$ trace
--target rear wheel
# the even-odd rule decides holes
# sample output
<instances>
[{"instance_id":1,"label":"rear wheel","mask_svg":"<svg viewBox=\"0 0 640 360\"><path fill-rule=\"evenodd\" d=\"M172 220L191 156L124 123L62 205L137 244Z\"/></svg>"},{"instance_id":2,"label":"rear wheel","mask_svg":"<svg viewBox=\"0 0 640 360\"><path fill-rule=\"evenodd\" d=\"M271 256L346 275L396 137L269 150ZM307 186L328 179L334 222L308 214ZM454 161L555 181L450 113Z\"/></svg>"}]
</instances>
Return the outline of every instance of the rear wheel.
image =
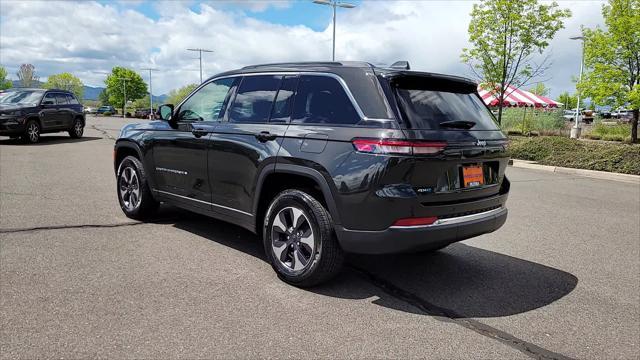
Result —
<instances>
[{"instance_id":1,"label":"rear wheel","mask_svg":"<svg viewBox=\"0 0 640 360\"><path fill-rule=\"evenodd\" d=\"M152 196L148 183L146 174L142 164L138 159L132 156L128 156L123 159L118 168L117 177L117 190L119 202L122 210L127 217L138 220L144 220L152 216L158 208L159 204Z\"/></svg>"},{"instance_id":2,"label":"rear wheel","mask_svg":"<svg viewBox=\"0 0 640 360\"><path fill-rule=\"evenodd\" d=\"M24 134L22 135L22 139L27 143L37 143L39 140L41 132L41 129L39 123L35 120L29 120L26 125L26 129Z\"/></svg>"},{"instance_id":3,"label":"rear wheel","mask_svg":"<svg viewBox=\"0 0 640 360\"><path fill-rule=\"evenodd\" d=\"M75 119L74 122L73 126L69 131L69 135L73 138L80 138L83 136L84 124L82 120L80 119Z\"/></svg>"},{"instance_id":4,"label":"rear wheel","mask_svg":"<svg viewBox=\"0 0 640 360\"><path fill-rule=\"evenodd\" d=\"M273 268L282 280L293 285L301 287L309 287L328 280L334 276L340 271L344 258L344 254L337 241L335 234L331 217L323 205L310 195L300 190L286 190L276 196L267 210L263 231L263 238L266 254Z\"/></svg>"}]
</instances>

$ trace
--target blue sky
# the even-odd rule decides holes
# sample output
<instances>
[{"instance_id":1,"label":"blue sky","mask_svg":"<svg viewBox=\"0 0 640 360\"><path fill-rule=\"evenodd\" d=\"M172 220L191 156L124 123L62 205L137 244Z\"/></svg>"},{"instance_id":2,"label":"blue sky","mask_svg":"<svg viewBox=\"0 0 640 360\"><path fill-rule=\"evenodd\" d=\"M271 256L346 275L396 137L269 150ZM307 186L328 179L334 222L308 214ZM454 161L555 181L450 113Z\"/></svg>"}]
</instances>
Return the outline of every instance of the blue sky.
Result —
<instances>
[{"instance_id":1,"label":"blue sky","mask_svg":"<svg viewBox=\"0 0 640 360\"><path fill-rule=\"evenodd\" d=\"M109 72L113 66L123 66L139 71L145 80L149 75L140 69L151 67L159 69L154 74L154 94L158 95L199 80L198 62L195 54L185 49L198 47L214 49L214 53L203 55L203 72L206 78L220 72L252 64L285 61L330 60L332 39L331 7L313 4L310 0L222 0L201 2L196 0L172 1L113 0L55 1L8 1L0 0L0 63L13 76L21 63L33 63L41 79L60 72L72 72L88 85L103 86L104 72ZM474 77L468 67L460 61L460 53L468 44L467 30L473 1L420 0L408 1L359 1L348 1L357 5L355 9L338 9L336 52L337 60L359 60L379 64L390 64L398 60L409 60L413 69ZM603 24L600 12L601 1L560 0L559 6L572 9L574 15L565 22L565 28L558 33L546 51L553 64L542 79L554 96L563 91L574 91L572 79L579 70L580 44L567 38L577 34L582 25L590 27Z\"/></svg>"}]
</instances>

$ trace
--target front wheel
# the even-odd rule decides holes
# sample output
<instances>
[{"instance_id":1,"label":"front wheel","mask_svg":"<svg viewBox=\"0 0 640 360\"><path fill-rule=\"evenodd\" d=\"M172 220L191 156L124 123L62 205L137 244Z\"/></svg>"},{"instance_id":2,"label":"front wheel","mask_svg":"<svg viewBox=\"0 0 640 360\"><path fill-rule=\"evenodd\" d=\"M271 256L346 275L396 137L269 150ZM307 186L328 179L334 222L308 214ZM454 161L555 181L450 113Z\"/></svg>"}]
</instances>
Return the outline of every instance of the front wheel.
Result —
<instances>
[{"instance_id":1,"label":"front wheel","mask_svg":"<svg viewBox=\"0 0 640 360\"><path fill-rule=\"evenodd\" d=\"M71 138L80 138L83 136L84 124L82 120L80 119L75 119L74 122L73 127L69 130L69 134Z\"/></svg>"},{"instance_id":2,"label":"front wheel","mask_svg":"<svg viewBox=\"0 0 640 360\"><path fill-rule=\"evenodd\" d=\"M26 125L26 129L24 134L22 136L23 141L27 143L31 143L34 144L38 142L40 137L41 131L41 129L39 123L35 120L29 120Z\"/></svg>"},{"instance_id":3,"label":"front wheel","mask_svg":"<svg viewBox=\"0 0 640 360\"><path fill-rule=\"evenodd\" d=\"M286 190L276 196L268 208L263 229L263 238L266 254L273 268L281 279L290 284L301 287L309 287L328 280L334 276L340 271L344 258L344 254L337 241L331 216L321 203L310 195L300 190Z\"/></svg>"},{"instance_id":4,"label":"front wheel","mask_svg":"<svg viewBox=\"0 0 640 360\"><path fill-rule=\"evenodd\" d=\"M128 156L123 159L118 168L117 177L117 190L119 202L122 210L127 217L138 220L144 220L152 216L158 208L159 204L152 196L148 183L146 174L142 163L136 158L132 156Z\"/></svg>"}]
</instances>

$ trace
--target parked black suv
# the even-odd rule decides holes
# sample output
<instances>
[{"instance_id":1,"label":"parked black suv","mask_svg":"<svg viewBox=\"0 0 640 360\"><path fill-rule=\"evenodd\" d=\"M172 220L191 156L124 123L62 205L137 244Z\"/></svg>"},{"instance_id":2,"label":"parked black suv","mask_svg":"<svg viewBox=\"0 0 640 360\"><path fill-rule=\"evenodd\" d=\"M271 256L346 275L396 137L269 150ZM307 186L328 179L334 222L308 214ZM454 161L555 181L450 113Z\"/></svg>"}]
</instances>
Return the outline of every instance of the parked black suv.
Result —
<instances>
[{"instance_id":1,"label":"parked black suv","mask_svg":"<svg viewBox=\"0 0 640 360\"><path fill-rule=\"evenodd\" d=\"M267 256L278 275L284 280L298 286L311 286L329 278L340 269L344 252L375 254L439 249L451 243L496 230L505 223L509 182L504 174L508 159L505 152L507 141L476 91L476 84L464 78L405 70L376 68L366 63L294 63L253 66L220 74L207 80L177 106L163 105L158 109L162 120L128 125L123 128L115 146L114 161L120 205L127 217L144 219L157 208L159 202L165 202L242 226L262 236Z\"/></svg>"},{"instance_id":2,"label":"parked black suv","mask_svg":"<svg viewBox=\"0 0 640 360\"><path fill-rule=\"evenodd\" d=\"M85 122L83 107L71 92L63 90L51 89L34 89L20 88L3 91L0 97L0 135L14 137L21 137L27 143L38 143L41 133L48 133L65 131L69 133L72 138L82 138Z\"/></svg>"}]
</instances>

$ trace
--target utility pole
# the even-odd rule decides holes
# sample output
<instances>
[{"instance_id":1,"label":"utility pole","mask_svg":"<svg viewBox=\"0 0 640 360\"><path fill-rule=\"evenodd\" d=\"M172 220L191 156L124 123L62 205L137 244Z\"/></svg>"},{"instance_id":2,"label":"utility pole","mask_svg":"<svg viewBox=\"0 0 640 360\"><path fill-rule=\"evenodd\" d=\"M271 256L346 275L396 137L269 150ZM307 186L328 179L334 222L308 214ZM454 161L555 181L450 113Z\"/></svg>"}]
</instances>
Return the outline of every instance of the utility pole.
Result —
<instances>
[{"instance_id":1,"label":"utility pole","mask_svg":"<svg viewBox=\"0 0 640 360\"><path fill-rule=\"evenodd\" d=\"M314 0L313 3L323 5L331 6L333 11L333 33L332 56L332 61L335 61L335 55L336 33L336 7L347 8L353 8L357 6L355 5L343 2L339 2L336 0Z\"/></svg>"},{"instance_id":2,"label":"utility pole","mask_svg":"<svg viewBox=\"0 0 640 360\"><path fill-rule=\"evenodd\" d=\"M153 118L153 102L152 83L152 71L156 71L159 69L149 68L145 68L141 70L148 70L149 72L149 85L150 105L150 118Z\"/></svg>"},{"instance_id":3,"label":"utility pole","mask_svg":"<svg viewBox=\"0 0 640 360\"><path fill-rule=\"evenodd\" d=\"M571 129L570 138L580 138L581 134L580 121L581 116L580 111L580 93L578 90L577 96L577 100L575 118L575 126ZM582 40L582 51L580 69L579 82L581 82L583 74L584 56L584 36L577 36L569 38L572 40Z\"/></svg>"},{"instance_id":4,"label":"utility pole","mask_svg":"<svg viewBox=\"0 0 640 360\"><path fill-rule=\"evenodd\" d=\"M195 51L199 53L200 72L200 83L204 82L203 81L202 68L202 53L204 52L208 52L210 53L214 51L212 50L205 49L199 48L189 48L185 50L191 51Z\"/></svg>"},{"instance_id":5,"label":"utility pole","mask_svg":"<svg viewBox=\"0 0 640 360\"><path fill-rule=\"evenodd\" d=\"M123 105L123 112L122 117L125 118L126 116L126 104L127 100L126 95L126 81L132 80L130 78L120 77L116 78L123 81L123 94L124 98Z\"/></svg>"}]
</instances>

